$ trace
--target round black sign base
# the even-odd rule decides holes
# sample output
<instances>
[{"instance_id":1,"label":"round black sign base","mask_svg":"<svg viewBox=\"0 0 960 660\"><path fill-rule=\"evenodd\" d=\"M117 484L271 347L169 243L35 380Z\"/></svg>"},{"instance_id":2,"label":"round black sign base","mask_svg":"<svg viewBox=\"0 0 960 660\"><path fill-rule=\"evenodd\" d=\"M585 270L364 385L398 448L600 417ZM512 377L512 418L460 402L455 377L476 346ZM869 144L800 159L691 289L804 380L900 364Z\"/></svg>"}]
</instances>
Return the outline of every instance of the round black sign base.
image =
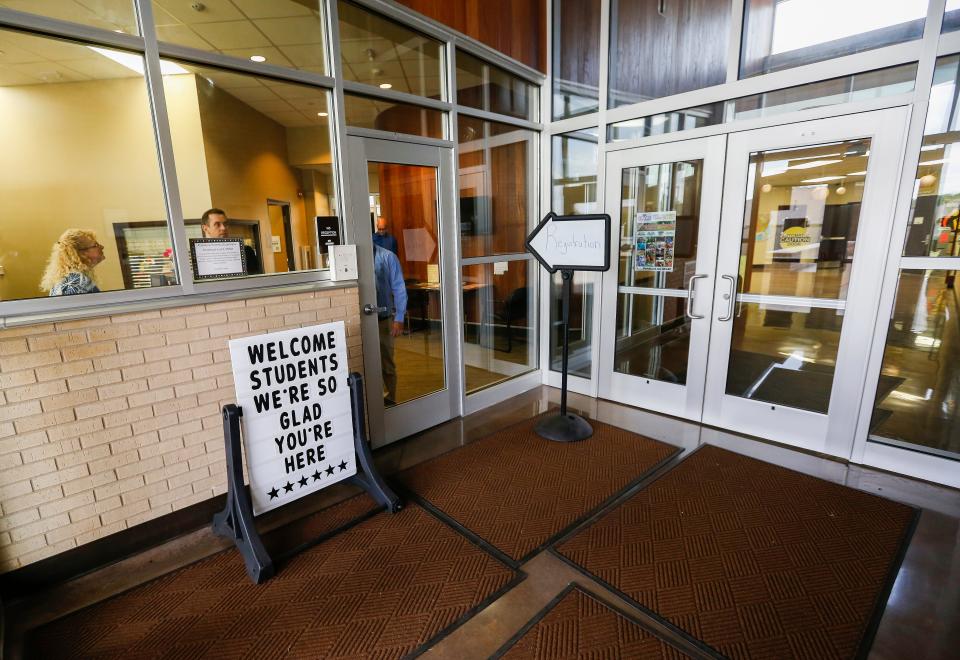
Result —
<instances>
[{"instance_id":1,"label":"round black sign base","mask_svg":"<svg viewBox=\"0 0 960 660\"><path fill-rule=\"evenodd\" d=\"M571 413L563 415L558 414L546 418L535 427L536 433L545 439L557 442L573 442L587 439L592 436L593 430L589 423L581 417Z\"/></svg>"}]
</instances>

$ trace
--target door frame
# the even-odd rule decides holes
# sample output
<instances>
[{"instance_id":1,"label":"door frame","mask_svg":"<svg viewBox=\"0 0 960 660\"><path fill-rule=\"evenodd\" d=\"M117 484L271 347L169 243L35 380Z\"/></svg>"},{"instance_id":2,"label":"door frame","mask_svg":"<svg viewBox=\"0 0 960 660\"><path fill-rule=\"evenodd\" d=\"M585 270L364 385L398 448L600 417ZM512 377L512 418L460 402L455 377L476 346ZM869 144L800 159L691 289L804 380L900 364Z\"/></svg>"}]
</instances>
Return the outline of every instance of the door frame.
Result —
<instances>
[{"instance_id":1,"label":"door frame","mask_svg":"<svg viewBox=\"0 0 960 660\"><path fill-rule=\"evenodd\" d=\"M376 307L376 289L373 265L372 229L369 222L368 161L432 167L437 170L438 222L438 241L442 299L445 385L443 389L385 410L381 395L382 385L377 315L360 314L369 432L372 447L377 448L458 416L462 414L464 384L462 373L461 322L462 318L461 281L455 206L456 191L453 148L348 134L346 138L347 163L351 181L349 199L345 201L349 219L349 233L357 248L360 305L370 304Z\"/></svg>"},{"instance_id":2,"label":"door frame","mask_svg":"<svg viewBox=\"0 0 960 660\"><path fill-rule=\"evenodd\" d=\"M612 267L601 278L601 316L599 340L600 346L598 389L600 397L640 406L639 399L643 397L642 408L699 422L702 414L712 313L713 287L719 230L726 137L721 135L610 152L606 154L606 182L604 198L604 209L615 221L611 222L610 260ZM686 385L680 385L659 380L614 372L616 341L619 282L622 179L623 169L701 159L702 166L696 266L695 273L699 278L690 280L690 286L686 291L640 287L630 292L645 295L688 299L690 288L694 287L694 314L700 318L690 318L691 334Z\"/></svg>"}]
</instances>

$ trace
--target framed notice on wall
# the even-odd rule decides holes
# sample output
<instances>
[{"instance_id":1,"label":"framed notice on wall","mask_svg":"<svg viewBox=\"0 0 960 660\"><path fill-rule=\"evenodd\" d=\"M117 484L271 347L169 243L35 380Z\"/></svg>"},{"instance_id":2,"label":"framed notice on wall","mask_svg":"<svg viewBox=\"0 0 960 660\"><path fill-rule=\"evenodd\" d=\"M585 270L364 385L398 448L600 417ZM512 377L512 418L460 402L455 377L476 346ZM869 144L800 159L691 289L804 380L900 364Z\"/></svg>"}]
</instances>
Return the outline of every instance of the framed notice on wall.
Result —
<instances>
[{"instance_id":1,"label":"framed notice on wall","mask_svg":"<svg viewBox=\"0 0 960 660\"><path fill-rule=\"evenodd\" d=\"M195 238L190 240L190 248L196 279L213 279L247 275L247 266L243 240L239 238Z\"/></svg>"},{"instance_id":2,"label":"framed notice on wall","mask_svg":"<svg viewBox=\"0 0 960 660\"><path fill-rule=\"evenodd\" d=\"M643 271L670 272L674 270L674 255L676 231L676 211L671 211L638 213L635 220L634 244L634 271Z\"/></svg>"}]
</instances>

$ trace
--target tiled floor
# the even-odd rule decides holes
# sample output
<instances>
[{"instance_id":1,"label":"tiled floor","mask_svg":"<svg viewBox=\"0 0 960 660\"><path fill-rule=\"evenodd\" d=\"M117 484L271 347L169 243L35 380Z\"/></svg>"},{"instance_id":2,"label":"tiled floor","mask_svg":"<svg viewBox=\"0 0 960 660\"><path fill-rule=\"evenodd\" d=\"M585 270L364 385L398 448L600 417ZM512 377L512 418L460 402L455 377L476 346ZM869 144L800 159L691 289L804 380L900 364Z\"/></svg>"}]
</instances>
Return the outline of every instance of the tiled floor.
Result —
<instances>
[{"instance_id":1,"label":"tiled floor","mask_svg":"<svg viewBox=\"0 0 960 660\"><path fill-rule=\"evenodd\" d=\"M706 442L861 490L872 492L924 509L890 597L871 652L870 658L953 658L960 647L960 519L960 492L830 460L603 401L571 394L570 405L590 417L685 448L686 453ZM488 657L573 580L612 605L663 632L663 627L548 553L540 553L521 567L529 577L439 643L426 656L438 658L481 658ZM23 631L138 584L222 549L226 544L203 529L114 565L76 579L50 593L38 594L27 602L8 603L7 658L21 658L19 643ZM377 460L387 475L479 438L510 423L536 415L557 402L558 390L539 388L492 408L442 425L379 451ZM337 485L298 509L290 506L290 517L328 505L354 492ZM703 654L681 640L679 644L695 658Z\"/></svg>"}]
</instances>

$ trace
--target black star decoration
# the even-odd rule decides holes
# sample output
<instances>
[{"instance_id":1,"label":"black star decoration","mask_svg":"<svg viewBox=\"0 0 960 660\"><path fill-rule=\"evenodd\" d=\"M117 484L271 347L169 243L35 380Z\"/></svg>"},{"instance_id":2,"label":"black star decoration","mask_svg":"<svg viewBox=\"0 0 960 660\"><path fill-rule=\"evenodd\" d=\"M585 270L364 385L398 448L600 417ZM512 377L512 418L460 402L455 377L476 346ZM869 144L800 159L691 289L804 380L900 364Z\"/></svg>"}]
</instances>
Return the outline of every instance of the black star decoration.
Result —
<instances>
[{"instance_id":1,"label":"black star decoration","mask_svg":"<svg viewBox=\"0 0 960 660\"><path fill-rule=\"evenodd\" d=\"M319 471L315 471L312 476L315 482L321 479L321 475Z\"/></svg>"},{"instance_id":2,"label":"black star decoration","mask_svg":"<svg viewBox=\"0 0 960 660\"><path fill-rule=\"evenodd\" d=\"M306 477L306 476L302 476L299 480L298 482L301 487L305 487L308 483L308 479Z\"/></svg>"},{"instance_id":3,"label":"black star decoration","mask_svg":"<svg viewBox=\"0 0 960 660\"><path fill-rule=\"evenodd\" d=\"M329 465L328 465L325 471L327 475L332 475L334 472L334 467Z\"/></svg>"},{"instance_id":4,"label":"black star decoration","mask_svg":"<svg viewBox=\"0 0 960 660\"><path fill-rule=\"evenodd\" d=\"M293 489L293 484L292 484L288 481L284 486L284 491L287 492L291 492Z\"/></svg>"},{"instance_id":5,"label":"black star decoration","mask_svg":"<svg viewBox=\"0 0 960 660\"><path fill-rule=\"evenodd\" d=\"M340 471L342 471L346 470L347 464L345 461L343 461L339 464L338 468L339 466Z\"/></svg>"},{"instance_id":6,"label":"black star decoration","mask_svg":"<svg viewBox=\"0 0 960 660\"><path fill-rule=\"evenodd\" d=\"M279 493L279 492L275 486L273 489L267 492L267 493L270 497L271 500L277 498Z\"/></svg>"}]
</instances>

